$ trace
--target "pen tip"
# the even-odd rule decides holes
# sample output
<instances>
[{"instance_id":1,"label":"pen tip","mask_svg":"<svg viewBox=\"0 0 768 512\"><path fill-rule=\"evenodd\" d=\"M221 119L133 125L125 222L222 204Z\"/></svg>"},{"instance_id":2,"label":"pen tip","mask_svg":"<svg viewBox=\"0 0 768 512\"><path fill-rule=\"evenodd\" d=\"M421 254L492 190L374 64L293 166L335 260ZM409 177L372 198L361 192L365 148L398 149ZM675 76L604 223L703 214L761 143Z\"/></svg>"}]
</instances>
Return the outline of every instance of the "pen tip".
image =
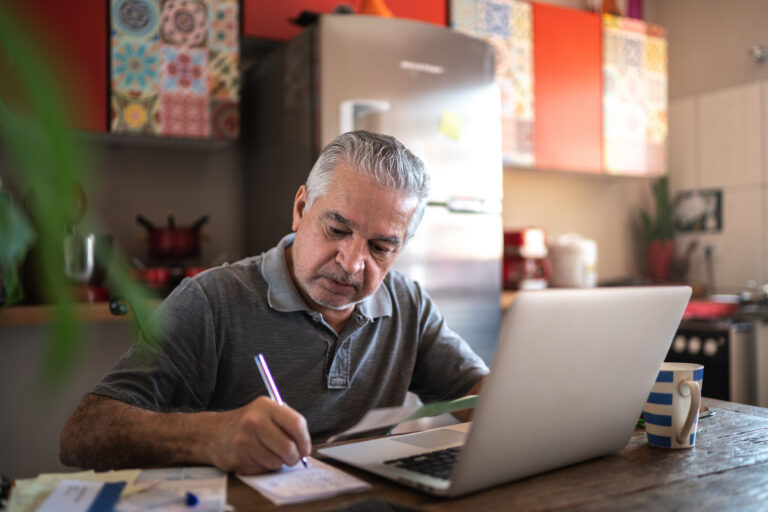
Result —
<instances>
[{"instance_id":1,"label":"pen tip","mask_svg":"<svg viewBox=\"0 0 768 512\"><path fill-rule=\"evenodd\" d=\"M301 458L302 463L306 469L307 467L308 469L308 464L306 456Z\"/></svg>"}]
</instances>

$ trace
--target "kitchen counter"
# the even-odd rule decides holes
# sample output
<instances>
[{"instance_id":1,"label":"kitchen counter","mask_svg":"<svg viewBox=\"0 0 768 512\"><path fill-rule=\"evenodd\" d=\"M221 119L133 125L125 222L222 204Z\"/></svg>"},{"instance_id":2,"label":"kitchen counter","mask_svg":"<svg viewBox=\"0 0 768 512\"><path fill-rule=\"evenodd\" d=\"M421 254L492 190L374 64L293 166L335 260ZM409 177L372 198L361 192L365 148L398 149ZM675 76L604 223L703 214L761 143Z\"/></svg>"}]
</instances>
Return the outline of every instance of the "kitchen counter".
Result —
<instances>
[{"instance_id":1,"label":"kitchen counter","mask_svg":"<svg viewBox=\"0 0 768 512\"><path fill-rule=\"evenodd\" d=\"M23 325L34 325L48 323L53 317L55 306L51 305L17 305L0 310L0 326ZM114 315L109 311L109 302L96 302L92 303L75 303L73 307L75 314L80 321L87 322L122 322L134 318L130 312L126 315L118 316ZM155 305L159 304L159 299L157 301Z\"/></svg>"}]
</instances>

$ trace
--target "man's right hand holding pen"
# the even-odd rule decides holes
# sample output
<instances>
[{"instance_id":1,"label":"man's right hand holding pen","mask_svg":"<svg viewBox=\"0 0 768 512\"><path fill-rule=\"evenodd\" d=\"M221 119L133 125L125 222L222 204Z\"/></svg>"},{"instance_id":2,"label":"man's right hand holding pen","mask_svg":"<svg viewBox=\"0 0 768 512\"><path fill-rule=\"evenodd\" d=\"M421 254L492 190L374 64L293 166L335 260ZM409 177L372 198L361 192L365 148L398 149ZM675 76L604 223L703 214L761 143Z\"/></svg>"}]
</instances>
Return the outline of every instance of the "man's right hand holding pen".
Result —
<instances>
[{"instance_id":1,"label":"man's right hand holding pen","mask_svg":"<svg viewBox=\"0 0 768 512\"><path fill-rule=\"evenodd\" d=\"M215 416L214 421L219 424L217 428L210 430L212 438L206 447L207 457L216 466L223 470L244 474L254 474L280 469L283 464L293 466L311 453L311 442L305 418L286 404L280 405L266 396L260 396L245 406L229 411L202 414Z\"/></svg>"}]
</instances>

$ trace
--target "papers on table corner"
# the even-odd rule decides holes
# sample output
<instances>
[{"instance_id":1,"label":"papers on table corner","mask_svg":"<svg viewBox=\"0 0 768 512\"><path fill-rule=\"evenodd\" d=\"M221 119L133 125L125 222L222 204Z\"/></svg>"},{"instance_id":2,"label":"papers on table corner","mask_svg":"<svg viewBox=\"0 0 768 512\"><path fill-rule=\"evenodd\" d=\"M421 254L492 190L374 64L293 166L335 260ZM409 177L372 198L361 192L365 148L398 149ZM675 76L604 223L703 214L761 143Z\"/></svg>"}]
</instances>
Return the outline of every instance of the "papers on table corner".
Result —
<instances>
[{"instance_id":1,"label":"papers on table corner","mask_svg":"<svg viewBox=\"0 0 768 512\"><path fill-rule=\"evenodd\" d=\"M320 499L344 493L363 491L370 488L369 484L336 468L309 456L307 469L301 463L291 467L286 467L275 473L251 476L237 475L239 479L262 494L266 498L276 505L281 505L297 503Z\"/></svg>"}]
</instances>

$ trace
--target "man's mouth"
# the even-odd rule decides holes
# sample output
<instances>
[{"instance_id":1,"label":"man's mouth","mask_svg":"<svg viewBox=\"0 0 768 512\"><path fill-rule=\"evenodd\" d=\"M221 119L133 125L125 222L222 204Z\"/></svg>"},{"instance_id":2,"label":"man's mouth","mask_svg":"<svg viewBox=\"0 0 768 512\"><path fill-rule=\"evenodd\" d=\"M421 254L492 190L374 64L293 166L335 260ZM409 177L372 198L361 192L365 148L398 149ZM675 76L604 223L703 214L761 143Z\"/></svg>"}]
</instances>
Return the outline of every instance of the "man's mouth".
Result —
<instances>
[{"instance_id":1,"label":"man's mouth","mask_svg":"<svg viewBox=\"0 0 768 512\"><path fill-rule=\"evenodd\" d=\"M327 275L323 275L324 280L329 284L331 291L336 291L342 293L347 293L351 290L357 291L359 288L359 284L352 281L347 280L343 279L338 279L332 276Z\"/></svg>"}]
</instances>

